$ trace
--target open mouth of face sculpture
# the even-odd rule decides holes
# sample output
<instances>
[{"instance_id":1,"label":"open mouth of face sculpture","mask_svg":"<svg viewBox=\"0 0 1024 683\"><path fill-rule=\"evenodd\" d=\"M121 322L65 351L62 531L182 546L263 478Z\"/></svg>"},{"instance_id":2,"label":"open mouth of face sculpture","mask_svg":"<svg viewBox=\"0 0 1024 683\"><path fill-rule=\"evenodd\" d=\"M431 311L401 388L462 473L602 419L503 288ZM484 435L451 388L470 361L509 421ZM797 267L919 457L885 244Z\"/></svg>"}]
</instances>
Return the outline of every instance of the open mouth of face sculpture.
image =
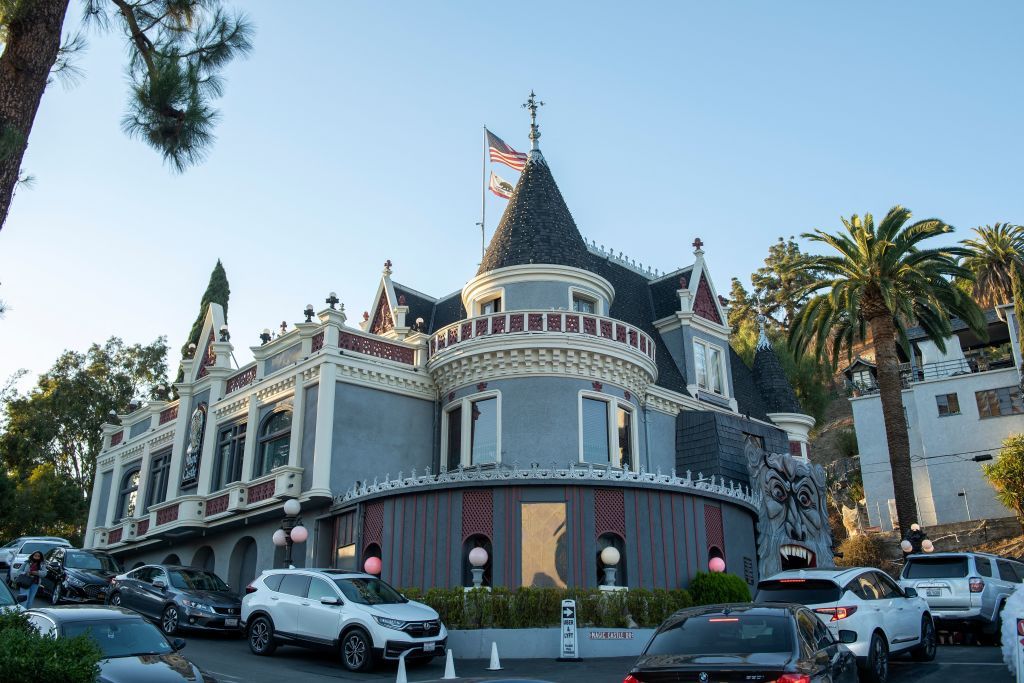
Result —
<instances>
[{"instance_id":1,"label":"open mouth of face sculpture","mask_svg":"<svg viewBox=\"0 0 1024 683\"><path fill-rule=\"evenodd\" d=\"M809 549L799 545L791 544L783 544L780 548L780 561L782 570L812 568L817 566L816 554Z\"/></svg>"}]
</instances>

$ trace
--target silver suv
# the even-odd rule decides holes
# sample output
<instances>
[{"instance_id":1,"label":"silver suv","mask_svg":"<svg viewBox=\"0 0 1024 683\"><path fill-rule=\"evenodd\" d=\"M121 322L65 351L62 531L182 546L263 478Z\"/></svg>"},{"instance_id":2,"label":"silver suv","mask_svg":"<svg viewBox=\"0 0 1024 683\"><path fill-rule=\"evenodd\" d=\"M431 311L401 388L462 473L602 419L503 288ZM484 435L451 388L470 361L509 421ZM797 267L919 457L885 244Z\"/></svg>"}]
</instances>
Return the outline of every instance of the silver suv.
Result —
<instances>
[{"instance_id":1,"label":"silver suv","mask_svg":"<svg viewBox=\"0 0 1024 683\"><path fill-rule=\"evenodd\" d=\"M1016 584L1024 583L1024 563L984 553L963 552L959 553L939 553L909 556L901 573L900 584L903 588L914 588L928 603L935 620L947 626L974 626L987 635L995 635L999 632L1002 609L1008 595L1015 590Z\"/></svg>"}]
</instances>

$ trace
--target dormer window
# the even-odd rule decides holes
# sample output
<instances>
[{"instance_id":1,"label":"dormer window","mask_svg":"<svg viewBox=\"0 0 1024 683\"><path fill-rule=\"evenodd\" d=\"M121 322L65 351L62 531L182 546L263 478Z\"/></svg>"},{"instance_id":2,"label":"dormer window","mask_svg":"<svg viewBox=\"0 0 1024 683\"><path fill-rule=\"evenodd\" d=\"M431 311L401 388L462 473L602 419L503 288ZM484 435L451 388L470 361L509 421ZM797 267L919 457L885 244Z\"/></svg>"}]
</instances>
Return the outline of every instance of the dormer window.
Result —
<instances>
[{"instance_id":1,"label":"dormer window","mask_svg":"<svg viewBox=\"0 0 1024 683\"><path fill-rule=\"evenodd\" d=\"M581 313L588 313L592 314L596 313L596 302L594 299L578 294L574 294L572 299L573 311Z\"/></svg>"},{"instance_id":2,"label":"dormer window","mask_svg":"<svg viewBox=\"0 0 1024 683\"><path fill-rule=\"evenodd\" d=\"M725 396L725 379L724 356L722 349L705 341L697 339L694 343L695 370L697 385L701 390Z\"/></svg>"},{"instance_id":3,"label":"dormer window","mask_svg":"<svg viewBox=\"0 0 1024 683\"><path fill-rule=\"evenodd\" d=\"M480 303L480 315L486 315L498 313L502 311L501 300L500 296Z\"/></svg>"}]
</instances>

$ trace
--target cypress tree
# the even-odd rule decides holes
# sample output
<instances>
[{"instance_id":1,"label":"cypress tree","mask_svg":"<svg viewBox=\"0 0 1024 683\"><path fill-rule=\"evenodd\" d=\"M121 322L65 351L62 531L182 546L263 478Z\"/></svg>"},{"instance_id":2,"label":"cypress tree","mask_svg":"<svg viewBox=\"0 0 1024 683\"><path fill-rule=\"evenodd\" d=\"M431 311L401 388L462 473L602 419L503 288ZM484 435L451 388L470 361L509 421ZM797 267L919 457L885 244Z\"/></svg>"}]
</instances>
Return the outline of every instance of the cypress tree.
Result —
<instances>
[{"instance_id":1,"label":"cypress tree","mask_svg":"<svg viewBox=\"0 0 1024 683\"><path fill-rule=\"evenodd\" d=\"M225 270L219 258L210 276L208 285L202 297L198 315L185 342L181 349L182 358L187 356L190 344L196 344L197 353L202 353L203 347L199 338L202 331L206 313L210 303L216 303L222 306L225 318L225 323L227 322L228 304L230 293L230 289ZM183 374L180 369L176 381L180 383L183 379Z\"/></svg>"}]
</instances>

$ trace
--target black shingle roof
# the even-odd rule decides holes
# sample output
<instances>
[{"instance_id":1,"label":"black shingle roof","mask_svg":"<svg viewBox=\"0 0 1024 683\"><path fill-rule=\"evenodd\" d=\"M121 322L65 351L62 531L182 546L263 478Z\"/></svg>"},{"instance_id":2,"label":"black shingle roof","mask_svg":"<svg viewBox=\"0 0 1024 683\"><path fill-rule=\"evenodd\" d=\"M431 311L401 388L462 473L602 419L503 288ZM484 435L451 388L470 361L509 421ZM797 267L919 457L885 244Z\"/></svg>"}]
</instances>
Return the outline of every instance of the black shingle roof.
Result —
<instances>
[{"instance_id":1,"label":"black shingle roof","mask_svg":"<svg viewBox=\"0 0 1024 683\"><path fill-rule=\"evenodd\" d=\"M791 385L786 376L780 360L771 345L759 345L755 353L753 365L753 380L763 399L766 412L775 413L804 413Z\"/></svg>"},{"instance_id":2,"label":"black shingle roof","mask_svg":"<svg viewBox=\"0 0 1024 683\"><path fill-rule=\"evenodd\" d=\"M541 155L531 153L479 267L478 274L504 267L534 263L563 265L586 269L589 260L589 253L547 164Z\"/></svg>"},{"instance_id":3,"label":"black shingle roof","mask_svg":"<svg viewBox=\"0 0 1024 683\"><path fill-rule=\"evenodd\" d=\"M392 285L400 306L404 296L405 305L409 308L406 318L406 324L410 327L414 325L416 320L421 317L424 321L424 328L429 325L433 312L435 304L435 300L396 282L392 281Z\"/></svg>"},{"instance_id":4,"label":"black shingle roof","mask_svg":"<svg viewBox=\"0 0 1024 683\"><path fill-rule=\"evenodd\" d=\"M762 395L755 383L752 371L730 345L729 352L733 383L734 396L737 401L739 413L754 418L767 421L767 412Z\"/></svg>"},{"instance_id":5,"label":"black shingle roof","mask_svg":"<svg viewBox=\"0 0 1024 683\"><path fill-rule=\"evenodd\" d=\"M445 326L466 318L466 312L462 302L461 291L457 291L437 301L433 308L433 315L429 322L429 332L432 333Z\"/></svg>"},{"instance_id":6,"label":"black shingle roof","mask_svg":"<svg viewBox=\"0 0 1024 683\"><path fill-rule=\"evenodd\" d=\"M679 308L679 297L677 292L681 287L681 281L688 284L690 274L692 270L692 265L682 270L650 283L650 288L654 311L654 319L659 320L673 315Z\"/></svg>"}]
</instances>

